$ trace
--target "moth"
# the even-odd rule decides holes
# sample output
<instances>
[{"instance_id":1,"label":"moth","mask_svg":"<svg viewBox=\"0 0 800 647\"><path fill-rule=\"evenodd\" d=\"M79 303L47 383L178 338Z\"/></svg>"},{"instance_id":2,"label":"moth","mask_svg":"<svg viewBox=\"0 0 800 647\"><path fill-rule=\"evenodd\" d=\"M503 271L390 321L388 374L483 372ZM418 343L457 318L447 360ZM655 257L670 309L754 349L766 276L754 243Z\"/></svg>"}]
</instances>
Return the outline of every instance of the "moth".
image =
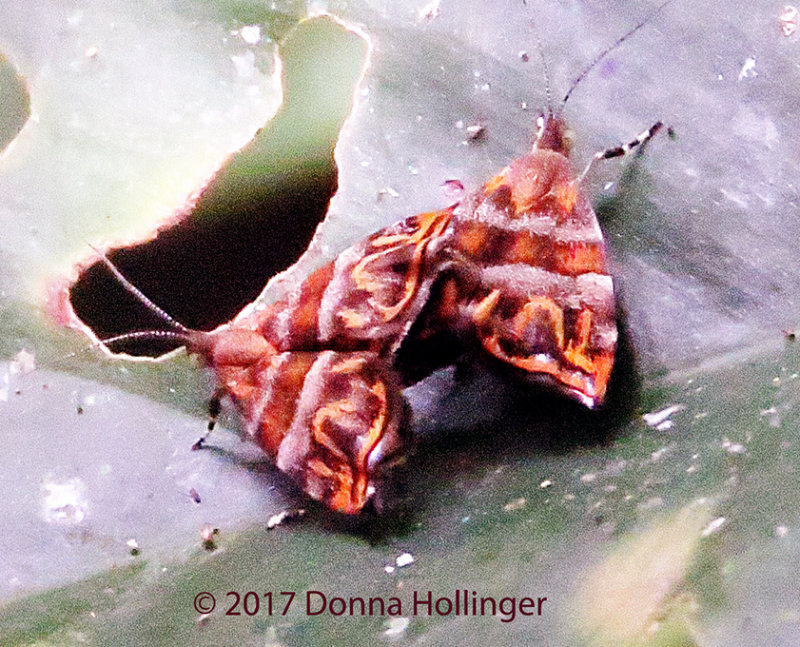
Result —
<instances>
[{"instance_id":1,"label":"moth","mask_svg":"<svg viewBox=\"0 0 800 647\"><path fill-rule=\"evenodd\" d=\"M557 111L549 107L539 118L537 135L530 151L495 175L479 190L449 208L411 216L357 242L276 302L211 332L191 330L173 319L127 281L106 257L102 258L125 287L170 325L170 331L140 331L104 340L105 344L141 337L179 340L190 353L200 355L216 376L220 394L230 398L242 416L244 430L307 495L341 514L356 514L375 501L412 444L407 407L401 389L466 352L482 354L529 383L549 387L593 409L603 405L617 348L616 305L613 281L608 272L604 240L592 205L580 186L583 177L572 172L562 110L574 86L605 54L648 22L666 3L595 59L576 80ZM630 143L596 154L595 159L620 156L651 138L661 127L660 121Z\"/></svg>"}]
</instances>

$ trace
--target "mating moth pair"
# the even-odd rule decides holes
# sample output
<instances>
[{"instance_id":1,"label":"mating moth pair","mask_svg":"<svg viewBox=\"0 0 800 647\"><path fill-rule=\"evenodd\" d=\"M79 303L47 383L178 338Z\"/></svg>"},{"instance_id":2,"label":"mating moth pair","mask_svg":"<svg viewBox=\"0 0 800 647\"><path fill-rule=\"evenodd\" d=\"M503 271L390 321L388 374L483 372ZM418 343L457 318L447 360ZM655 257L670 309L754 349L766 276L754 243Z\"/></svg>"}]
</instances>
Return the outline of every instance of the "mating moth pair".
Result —
<instances>
[{"instance_id":1,"label":"mating moth pair","mask_svg":"<svg viewBox=\"0 0 800 647\"><path fill-rule=\"evenodd\" d=\"M379 231L347 249L275 303L212 332L189 330L161 311L112 268L133 293L163 316L173 331L131 333L108 341L147 335L178 339L213 368L221 392L231 399L243 417L245 432L267 452L290 478L312 498L345 515L358 513L379 493L394 466L405 457L412 440L402 388L464 354L482 353L532 384L544 383L590 408L603 404L613 366L617 339L615 295L599 224L578 176L571 169L561 110L549 109L540 119L538 134L530 152L510 164L475 193L447 209L415 215ZM618 156L653 136L660 122L629 144L598 154L596 158ZM586 69L579 79L612 49L608 48ZM644 21L616 42L615 46L641 27Z\"/></svg>"}]
</instances>

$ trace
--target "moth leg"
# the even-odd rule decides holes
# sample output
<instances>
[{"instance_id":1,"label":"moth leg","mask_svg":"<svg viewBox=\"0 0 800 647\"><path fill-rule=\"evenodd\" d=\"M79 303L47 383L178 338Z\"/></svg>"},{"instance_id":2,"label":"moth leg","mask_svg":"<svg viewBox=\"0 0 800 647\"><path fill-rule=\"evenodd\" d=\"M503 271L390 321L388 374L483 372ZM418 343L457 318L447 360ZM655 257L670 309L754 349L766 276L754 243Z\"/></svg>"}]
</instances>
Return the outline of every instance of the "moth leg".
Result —
<instances>
[{"instance_id":1,"label":"moth leg","mask_svg":"<svg viewBox=\"0 0 800 647\"><path fill-rule=\"evenodd\" d=\"M662 122L658 121L648 129L642 132L633 140L627 143L597 152L590 160L586 167L577 180L580 183L588 173L594 162L600 160L609 159L626 155L638 147L640 147L650 140L663 126Z\"/></svg>"},{"instance_id":2,"label":"moth leg","mask_svg":"<svg viewBox=\"0 0 800 647\"><path fill-rule=\"evenodd\" d=\"M212 395L207 404L208 416L207 430L191 447L192 451L202 449L207 438L210 435L214 428L221 410L221 402L225 392L222 388L217 388Z\"/></svg>"}]
</instances>

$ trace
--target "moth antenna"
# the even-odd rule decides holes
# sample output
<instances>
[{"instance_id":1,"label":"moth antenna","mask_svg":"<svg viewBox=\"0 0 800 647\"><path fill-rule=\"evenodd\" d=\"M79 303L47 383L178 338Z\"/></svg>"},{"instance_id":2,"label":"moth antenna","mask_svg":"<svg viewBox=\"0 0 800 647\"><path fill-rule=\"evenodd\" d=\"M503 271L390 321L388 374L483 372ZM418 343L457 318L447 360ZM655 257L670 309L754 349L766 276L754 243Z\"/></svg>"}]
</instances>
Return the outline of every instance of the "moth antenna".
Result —
<instances>
[{"instance_id":1,"label":"moth antenna","mask_svg":"<svg viewBox=\"0 0 800 647\"><path fill-rule=\"evenodd\" d=\"M99 339L97 343L107 346L122 342L138 340L150 341L155 340L164 340L180 342L183 345L194 347L198 345L198 336L204 333L187 329L183 331L151 330L129 332L103 339Z\"/></svg>"},{"instance_id":2,"label":"moth antenna","mask_svg":"<svg viewBox=\"0 0 800 647\"><path fill-rule=\"evenodd\" d=\"M145 306L154 314L164 322L179 331L186 333L194 332L192 330L175 319L150 299L125 277L115 265L111 261L104 252L90 244L89 245L92 249L100 255L101 259L125 290L132 295Z\"/></svg>"},{"instance_id":3,"label":"moth antenna","mask_svg":"<svg viewBox=\"0 0 800 647\"><path fill-rule=\"evenodd\" d=\"M545 82L546 102L548 113L552 113L552 104L551 81L548 62L541 42L541 39L537 37L537 48L541 59L544 78Z\"/></svg>"},{"instance_id":4,"label":"moth antenna","mask_svg":"<svg viewBox=\"0 0 800 647\"><path fill-rule=\"evenodd\" d=\"M563 108L574 90L577 86L594 67L603 60L606 56L639 30L653 20L665 7L673 2L673 0L666 0L645 18L617 40L611 45L597 55L585 69L575 78L563 99L560 107Z\"/></svg>"},{"instance_id":5,"label":"moth antenna","mask_svg":"<svg viewBox=\"0 0 800 647\"><path fill-rule=\"evenodd\" d=\"M82 353L89 351L101 345L106 346L112 345L116 343L134 340L169 340L178 342L188 347L194 352L196 349L201 352L205 346L202 341L205 334L208 334L201 331L194 331L187 328L187 332L179 331L156 330L136 331L122 334L98 340L78 350L61 357L58 361L63 361L76 357Z\"/></svg>"},{"instance_id":6,"label":"moth antenna","mask_svg":"<svg viewBox=\"0 0 800 647\"><path fill-rule=\"evenodd\" d=\"M187 332L179 331L156 330L138 331L118 335L104 339L100 339L80 349L57 358L54 362L59 363L71 359L102 345L106 346L121 342L132 340L151 340L156 339L176 341L185 346L192 352L204 352L208 345L205 340L206 333L202 331L194 331L189 329Z\"/></svg>"}]
</instances>

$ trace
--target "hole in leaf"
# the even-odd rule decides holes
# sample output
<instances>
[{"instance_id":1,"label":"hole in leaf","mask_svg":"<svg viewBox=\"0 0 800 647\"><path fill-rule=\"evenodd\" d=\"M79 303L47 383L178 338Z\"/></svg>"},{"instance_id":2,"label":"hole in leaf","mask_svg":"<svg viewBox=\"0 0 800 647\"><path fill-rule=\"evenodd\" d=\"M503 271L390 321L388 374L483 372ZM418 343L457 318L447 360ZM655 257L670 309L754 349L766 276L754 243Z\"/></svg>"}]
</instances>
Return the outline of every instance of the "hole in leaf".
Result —
<instances>
[{"instance_id":1,"label":"hole in leaf","mask_svg":"<svg viewBox=\"0 0 800 647\"><path fill-rule=\"evenodd\" d=\"M108 257L134 285L178 321L191 328L210 330L232 318L257 297L270 277L290 266L305 251L337 185L337 173L332 152L343 122L352 109L352 99L366 59L367 49L364 39L325 16L301 23L282 44L285 102L276 116L246 147L233 156L205 188L190 215L179 224L158 234L153 241L109 251ZM139 330L160 330L168 327L121 286L100 260L85 270L69 291L74 313L102 339ZM155 357L174 348L177 344L161 341L139 340L115 344L111 350Z\"/></svg>"}]
</instances>

